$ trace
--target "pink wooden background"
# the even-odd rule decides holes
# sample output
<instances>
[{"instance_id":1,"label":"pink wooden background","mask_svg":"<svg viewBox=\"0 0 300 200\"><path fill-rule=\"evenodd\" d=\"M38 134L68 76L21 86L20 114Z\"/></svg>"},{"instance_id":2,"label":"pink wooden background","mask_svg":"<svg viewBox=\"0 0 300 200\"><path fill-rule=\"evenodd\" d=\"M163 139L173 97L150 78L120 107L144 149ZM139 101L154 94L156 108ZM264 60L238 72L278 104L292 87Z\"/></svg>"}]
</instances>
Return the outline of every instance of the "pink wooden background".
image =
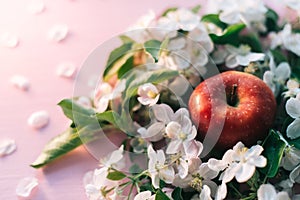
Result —
<instances>
[{"instance_id":1,"label":"pink wooden background","mask_svg":"<svg viewBox=\"0 0 300 200\"><path fill-rule=\"evenodd\" d=\"M18 150L10 156L0 158L0 199L7 200L18 199L15 193L16 185L21 178L28 176L38 177L40 183L29 199L35 200L80 199L86 199L82 181L84 173L97 167L97 161L83 148L78 149L43 169L37 170L32 168L28 165L36 158L48 140L65 129L67 125L67 121L56 104L62 99L72 96L73 81L60 78L56 76L56 68L59 63L65 61L74 62L79 68L92 50L100 44L115 35L122 32L137 19L151 9L158 13L171 6L183 6L190 7L198 4L199 0L184 1L180 0L153 0L149 1L139 0L45 0L46 10L37 16L28 13L26 7L30 1L10 0L0 0L0 34L7 31L17 34L20 40L19 46L14 49L0 47L0 139L9 137L16 140ZM31 113L43 109L50 113L51 121L47 127L39 131L34 130L28 126L26 120ZM47 32L54 24L67 24L70 30L70 35L61 43L54 43L47 40ZM28 92L19 91L10 84L9 79L16 74L22 74L30 79L31 87Z\"/></svg>"}]
</instances>

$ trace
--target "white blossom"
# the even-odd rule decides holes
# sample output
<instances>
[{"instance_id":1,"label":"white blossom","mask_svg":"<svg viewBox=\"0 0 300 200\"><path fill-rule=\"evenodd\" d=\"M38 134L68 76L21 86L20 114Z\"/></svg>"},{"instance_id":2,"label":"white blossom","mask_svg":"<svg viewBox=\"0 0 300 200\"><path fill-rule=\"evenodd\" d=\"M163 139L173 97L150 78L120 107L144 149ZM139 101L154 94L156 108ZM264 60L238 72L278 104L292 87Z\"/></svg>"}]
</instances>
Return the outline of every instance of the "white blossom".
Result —
<instances>
[{"instance_id":1,"label":"white blossom","mask_svg":"<svg viewBox=\"0 0 300 200\"><path fill-rule=\"evenodd\" d=\"M298 138L300 135L300 93L295 97L297 98L291 98L287 101L286 106L286 110L288 114L289 115L293 118L295 119L287 128L286 133L287 131L287 136L292 139Z\"/></svg>"},{"instance_id":2,"label":"white blossom","mask_svg":"<svg viewBox=\"0 0 300 200\"><path fill-rule=\"evenodd\" d=\"M223 171L220 176L220 180L222 180L222 184L218 187L216 195L216 199L225 199L227 192L227 188L226 183L230 182L234 177L240 183L246 182L252 177L255 172L256 167L265 167L267 163L266 158L261 155L263 148L259 145L252 146L249 150L244 144L239 141L233 148L225 152L221 161L213 158L210 158L208 162L208 167L213 170L218 172Z\"/></svg>"},{"instance_id":3,"label":"white blossom","mask_svg":"<svg viewBox=\"0 0 300 200\"><path fill-rule=\"evenodd\" d=\"M168 154L174 154L178 152L187 146L188 146L191 141L196 137L197 133L197 131L195 127L187 116L183 116L183 118L180 123L173 121L167 124L166 129L166 131L167 137L171 139L171 141L168 145L166 152Z\"/></svg>"},{"instance_id":4,"label":"white blossom","mask_svg":"<svg viewBox=\"0 0 300 200\"><path fill-rule=\"evenodd\" d=\"M17 147L15 141L11 139L1 139L0 142L0 157L1 157L11 154L15 151Z\"/></svg>"},{"instance_id":5,"label":"white blossom","mask_svg":"<svg viewBox=\"0 0 300 200\"><path fill-rule=\"evenodd\" d=\"M300 165L297 166L297 167L292 170L289 176L289 177L293 184L294 183L300 183Z\"/></svg>"},{"instance_id":6,"label":"white blossom","mask_svg":"<svg viewBox=\"0 0 300 200\"><path fill-rule=\"evenodd\" d=\"M30 196L31 192L38 184L38 179L37 179L33 177L28 177L21 179L18 184L16 188L16 192L17 196L23 197L27 197Z\"/></svg>"},{"instance_id":7,"label":"white blossom","mask_svg":"<svg viewBox=\"0 0 300 200\"><path fill-rule=\"evenodd\" d=\"M197 27L200 22L200 17L196 14L189 10L184 8L180 8L175 11L168 12L166 16L166 18L167 18L177 26L177 29L181 29L185 31L190 31Z\"/></svg>"},{"instance_id":8,"label":"white blossom","mask_svg":"<svg viewBox=\"0 0 300 200\"><path fill-rule=\"evenodd\" d=\"M276 34L277 33L270 33L271 43L271 48L273 49L277 47L278 46L282 46L286 49L294 53L299 56L300 56L300 34L298 33L292 33L292 28L291 24L286 24L283 29L283 30Z\"/></svg>"},{"instance_id":9,"label":"white blossom","mask_svg":"<svg viewBox=\"0 0 300 200\"><path fill-rule=\"evenodd\" d=\"M112 152L111 154L104 158L100 160L102 166L104 166L108 168L111 167L115 169L120 170L124 168L125 166L124 149L124 145L121 145L120 148Z\"/></svg>"},{"instance_id":10,"label":"white blossom","mask_svg":"<svg viewBox=\"0 0 300 200\"><path fill-rule=\"evenodd\" d=\"M195 29L194 29L188 33L187 37L191 38L192 40L197 42L199 44L209 53L213 51L214 47L214 45L211 39L208 34L208 33L204 24L200 23L199 24Z\"/></svg>"},{"instance_id":11,"label":"white blossom","mask_svg":"<svg viewBox=\"0 0 300 200\"><path fill-rule=\"evenodd\" d=\"M92 176L91 177L90 173L86 175L84 180L85 182L85 190L86 194L89 199L90 200L105 200L109 198L110 196L114 195L114 191L106 191L111 189L112 188L117 187L119 183L118 181L112 181L106 178L108 174L108 168L104 167L103 167L99 169L95 169Z\"/></svg>"},{"instance_id":12,"label":"white blossom","mask_svg":"<svg viewBox=\"0 0 300 200\"><path fill-rule=\"evenodd\" d=\"M298 0L283 0L283 3L288 7L291 9L295 10L296 12L297 10L300 15L300 1Z\"/></svg>"},{"instance_id":13,"label":"white blossom","mask_svg":"<svg viewBox=\"0 0 300 200\"><path fill-rule=\"evenodd\" d=\"M164 180L167 183L172 183L174 179L175 173L174 168L167 163L166 162L166 158L164 153L162 150L158 150L157 152L154 151L152 146L150 145L148 148L148 155L149 159L148 166L148 171L151 177L152 183L152 184L154 187L155 188L159 188L159 183L160 179Z\"/></svg>"},{"instance_id":14,"label":"white blossom","mask_svg":"<svg viewBox=\"0 0 300 200\"><path fill-rule=\"evenodd\" d=\"M284 92L283 95L284 93L286 97L293 97L297 95L299 92L300 94L300 85L296 80L290 79L289 79L286 84L286 86L288 90L289 91Z\"/></svg>"},{"instance_id":15,"label":"white blossom","mask_svg":"<svg viewBox=\"0 0 300 200\"><path fill-rule=\"evenodd\" d=\"M241 45L237 48L233 46L229 45L225 45L226 49L230 54L226 59L226 66L230 68L234 68L238 66L239 65L246 66L250 64L250 62L259 61L264 59L265 55L262 53L254 53L250 51L252 49L247 45Z\"/></svg>"},{"instance_id":16,"label":"white blossom","mask_svg":"<svg viewBox=\"0 0 300 200\"><path fill-rule=\"evenodd\" d=\"M291 200L286 192L281 192L277 193L273 185L269 184L262 184L259 188L257 192L257 194L258 200Z\"/></svg>"},{"instance_id":17,"label":"white blossom","mask_svg":"<svg viewBox=\"0 0 300 200\"><path fill-rule=\"evenodd\" d=\"M157 103L157 102L159 99L159 93L158 89L154 85L150 83L146 83L138 87L138 92L139 97L137 98L140 103L144 105L147 105L152 106Z\"/></svg>"},{"instance_id":18,"label":"white blossom","mask_svg":"<svg viewBox=\"0 0 300 200\"><path fill-rule=\"evenodd\" d=\"M270 63L269 64L270 70L265 72L263 78L264 82L269 86L275 95L276 97L278 93L277 83L278 84L284 85L287 79L290 77L291 71L289 64L287 62L283 62L281 63L276 67L273 56L270 53L269 55L270 59Z\"/></svg>"},{"instance_id":19,"label":"white blossom","mask_svg":"<svg viewBox=\"0 0 300 200\"><path fill-rule=\"evenodd\" d=\"M285 148L285 153L282 159L281 163L283 168L289 171L293 170L299 163L300 165L300 150L292 146Z\"/></svg>"},{"instance_id":20,"label":"white blossom","mask_svg":"<svg viewBox=\"0 0 300 200\"><path fill-rule=\"evenodd\" d=\"M44 127L48 124L50 119L49 114L47 111L41 110L43 111L38 111L31 114L29 117L27 121L28 125L34 128L39 129Z\"/></svg>"},{"instance_id":21,"label":"white blossom","mask_svg":"<svg viewBox=\"0 0 300 200\"><path fill-rule=\"evenodd\" d=\"M201 189L201 193L198 195L194 195L191 200L212 200L211 196L211 192L209 187L206 185L204 185L202 191Z\"/></svg>"},{"instance_id":22,"label":"white blossom","mask_svg":"<svg viewBox=\"0 0 300 200\"><path fill-rule=\"evenodd\" d=\"M210 12L219 13L220 11L220 20L224 22L229 24L244 23L248 26L251 27L261 27L259 30L265 31L265 27L263 25L263 24L265 20L265 14L267 11L267 9L262 0L246 0L241 4L239 0L213 0L209 2L209 7L211 7L207 10Z\"/></svg>"},{"instance_id":23,"label":"white blossom","mask_svg":"<svg viewBox=\"0 0 300 200\"><path fill-rule=\"evenodd\" d=\"M95 97L94 98L94 102L96 109L97 112L101 113L107 110L109 103L110 100L116 99L120 97L122 92L125 90L125 85L126 81L125 79L121 79L116 85L114 89L109 83L104 82L100 84L96 91Z\"/></svg>"},{"instance_id":24,"label":"white blossom","mask_svg":"<svg viewBox=\"0 0 300 200\"><path fill-rule=\"evenodd\" d=\"M155 193L153 196L152 193L149 191L145 191L138 193L134 198L134 200L155 200Z\"/></svg>"}]
</instances>

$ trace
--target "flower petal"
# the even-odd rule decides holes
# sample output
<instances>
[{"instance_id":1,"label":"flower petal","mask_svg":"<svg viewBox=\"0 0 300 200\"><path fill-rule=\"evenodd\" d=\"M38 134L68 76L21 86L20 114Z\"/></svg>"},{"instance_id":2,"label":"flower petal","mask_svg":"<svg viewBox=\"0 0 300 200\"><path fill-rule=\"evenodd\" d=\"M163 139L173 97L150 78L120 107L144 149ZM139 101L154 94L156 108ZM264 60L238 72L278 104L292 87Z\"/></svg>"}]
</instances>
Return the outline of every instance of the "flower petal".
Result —
<instances>
[{"instance_id":1,"label":"flower petal","mask_svg":"<svg viewBox=\"0 0 300 200\"><path fill-rule=\"evenodd\" d=\"M74 64L69 62L63 62L58 65L57 70L56 72L58 76L66 78L74 78L76 72L76 68Z\"/></svg>"},{"instance_id":2,"label":"flower petal","mask_svg":"<svg viewBox=\"0 0 300 200\"><path fill-rule=\"evenodd\" d=\"M31 2L27 7L28 12L32 14L37 14L42 13L45 9L45 5L43 1L41 0L35 0Z\"/></svg>"},{"instance_id":3,"label":"flower petal","mask_svg":"<svg viewBox=\"0 0 300 200\"><path fill-rule=\"evenodd\" d=\"M45 127L49 122L49 115L47 111L38 111L33 113L32 113L28 119L27 121L28 125L34 128L39 129Z\"/></svg>"},{"instance_id":4,"label":"flower petal","mask_svg":"<svg viewBox=\"0 0 300 200\"><path fill-rule=\"evenodd\" d=\"M287 101L286 106L286 110L289 115L293 118L299 118L300 116L300 100L299 100L295 98L291 98Z\"/></svg>"},{"instance_id":5,"label":"flower petal","mask_svg":"<svg viewBox=\"0 0 300 200\"><path fill-rule=\"evenodd\" d=\"M213 170L209 168L208 163L204 163L202 164L201 164L199 168L199 173L202 178L210 180L216 178L218 174L218 172Z\"/></svg>"},{"instance_id":6,"label":"flower petal","mask_svg":"<svg viewBox=\"0 0 300 200\"><path fill-rule=\"evenodd\" d=\"M290 139L295 139L299 137L300 135L300 118L296 119L287 127L287 137L292 138Z\"/></svg>"},{"instance_id":7,"label":"flower petal","mask_svg":"<svg viewBox=\"0 0 300 200\"><path fill-rule=\"evenodd\" d=\"M11 33L7 32L6 32L0 35L0 45L4 47L10 48L14 48L18 46L19 42L19 40L17 36Z\"/></svg>"},{"instance_id":8,"label":"flower petal","mask_svg":"<svg viewBox=\"0 0 300 200\"><path fill-rule=\"evenodd\" d=\"M243 183L247 181L252 177L255 172L255 166L251 165L247 163L241 164L241 167L237 170L235 175L236 179L239 183Z\"/></svg>"},{"instance_id":9,"label":"flower petal","mask_svg":"<svg viewBox=\"0 0 300 200\"><path fill-rule=\"evenodd\" d=\"M221 200L226 198L227 194L227 187L225 183L223 181L222 183L218 188L216 193L215 200Z\"/></svg>"},{"instance_id":10,"label":"flower petal","mask_svg":"<svg viewBox=\"0 0 300 200\"><path fill-rule=\"evenodd\" d=\"M14 75L10 80L10 81L14 86L18 88L18 89L25 90L25 91L29 89L30 85L30 84L29 80L25 77L20 75Z\"/></svg>"},{"instance_id":11,"label":"flower petal","mask_svg":"<svg viewBox=\"0 0 300 200\"><path fill-rule=\"evenodd\" d=\"M181 163L177 166L178 170L178 173L180 177L180 178L184 179L188 174L189 167L188 162L185 162L187 161L181 158L179 161Z\"/></svg>"},{"instance_id":12,"label":"flower petal","mask_svg":"<svg viewBox=\"0 0 300 200\"><path fill-rule=\"evenodd\" d=\"M166 151L167 154L174 154L178 153L182 146L182 141L180 140L172 140L169 144Z\"/></svg>"},{"instance_id":13,"label":"flower petal","mask_svg":"<svg viewBox=\"0 0 300 200\"><path fill-rule=\"evenodd\" d=\"M154 114L157 120L165 123L166 124L170 122L172 117L174 114L174 113L171 107L165 104L158 104L160 105L155 105L151 107Z\"/></svg>"},{"instance_id":14,"label":"flower petal","mask_svg":"<svg viewBox=\"0 0 300 200\"><path fill-rule=\"evenodd\" d=\"M138 193L134 198L134 200L147 200L151 197L152 193L149 191L145 191Z\"/></svg>"},{"instance_id":15,"label":"flower petal","mask_svg":"<svg viewBox=\"0 0 300 200\"><path fill-rule=\"evenodd\" d=\"M63 24L56 24L58 25L54 25L49 31L48 34L48 38L51 40L56 42L60 42L66 38L68 34L69 30L67 25Z\"/></svg>"},{"instance_id":16,"label":"flower petal","mask_svg":"<svg viewBox=\"0 0 300 200\"><path fill-rule=\"evenodd\" d=\"M167 125L165 130L168 137L172 139L174 139L178 138L179 134L182 132L182 128L180 124L176 122L172 121L173 122L168 123L168 125Z\"/></svg>"},{"instance_id":17,"label":"flower petal","mask_svg":"<svg viewBox=\"0 0 300 200\"><path fill-rule=\"evenodd\" d=\"M204 185L202 190L201 191L200 195L199 196L200 199L203 200L212 200L211 196L211 192L209 187L206 185Z\"/></svg>"},{"instance_id":18,"label":"flower petal","mask_svg":"<svg viewBox=\"0 0 300 200\"><path fill-rule=\"evenodd\" d=\"M11 139L4 139L0 141L0 157L8 155L14 152L15 151L17 146L16 145L15 141Z\"/></svg>"},{"instance_id":19,"label":"flower petal","mask_svg":"<svg viewBox=\"0 0 300 200\"><path fill-rule=\"evenodd\" d=\"M225 65L229 68L234 68L238 66L239 64L235 55L230 55L226 58L225 63Z\"/></svg>"},{"instance_id":20,"label":"flower petal","mask_svg":"<svg viewBox=\"0 0 300 200\"><path fill-rule=\"evenodd\" d=\"M291 71L289 64L285 62L282 63L281 62L275 70L275 75L278 81L282 82L283 83L290 77Z\"/></svg>"},{"instance_id":21,"label":"flower petal","mask_svg":"<svg viewBox=\"0 0 300 200\"><path fill-rule=\"evenodd\" d=\"M257 194L258 200L275 200L276 198L276 191L274 187L270 184L262 184L259 188L257 192Z\"/></svg>"},{"instance_id":22,"label":"flower petal","mask_svg":"<svg viewBox=\"0 0 300 200\"><path fill-rule=\"evenodd\" d=\"M169 166L167 167L166 167L162 169L160 169L159 173L159 177L167 183L172 183L174 179L175 175L175 171L174 171L173 167Z\"/></svg>"},{"instance_id":23,"label":"flower petal","mask_svg":"<svg viewBox=\"0 0 300 200\"><path fill-rule=\"evenodd\" d=\"M21 197L28 197L33 189L34 188L38 185L38 180L36 178L32 177L27 177L22 179L21 179L18 184L16 188L16 194Z\"/></svg>"},{"instance_id":24,"label":"flower petal","mask_svg":"<svg viewBox=\"0 0 300 200\"><path fill-rule=\"evenodd\" d=\"M234 11L226 11L221 13L219 17L221 21L222 21L229 24L234 24L240 22L241 18L240 19L240 15L238 11L232 10Z\"/></svg>"}]
</instances>

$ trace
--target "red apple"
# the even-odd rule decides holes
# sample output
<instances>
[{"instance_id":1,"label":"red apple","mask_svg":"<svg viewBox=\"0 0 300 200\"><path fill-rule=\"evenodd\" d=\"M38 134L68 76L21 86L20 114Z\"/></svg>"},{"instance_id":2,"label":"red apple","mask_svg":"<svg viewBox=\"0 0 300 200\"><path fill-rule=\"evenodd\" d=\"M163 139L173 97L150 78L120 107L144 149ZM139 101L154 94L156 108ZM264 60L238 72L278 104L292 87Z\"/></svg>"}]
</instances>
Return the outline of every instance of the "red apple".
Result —
<instances>
[{"instance_id":1,"label":"red apple","mask_svg":"<svg viewBox=\"0 0 300 200\"><path fill-rule=\"evenodd\" d=\"M207 144L216 145L216 149L223 150L231 148L239 141L241 141L246 145L250 146L254 144L259 140L264 138L268 132L268 129L272 126L276 112L276 103L274 95L268 86L260 79L250 74L234 71L228 71L212 77L199 84L193 92L189 100L189 108L193 122L198 126L198 134L197 139Z\"/></svg>"}]
</instances>

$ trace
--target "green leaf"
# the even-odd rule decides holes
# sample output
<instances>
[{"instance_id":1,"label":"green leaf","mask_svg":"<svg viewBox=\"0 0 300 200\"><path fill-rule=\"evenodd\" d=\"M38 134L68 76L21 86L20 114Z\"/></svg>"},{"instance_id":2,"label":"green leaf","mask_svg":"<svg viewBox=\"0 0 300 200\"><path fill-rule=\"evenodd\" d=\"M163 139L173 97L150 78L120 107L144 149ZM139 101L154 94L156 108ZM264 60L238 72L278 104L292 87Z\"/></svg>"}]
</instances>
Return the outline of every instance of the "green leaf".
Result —
<instances>
[{"instance_id":1,"label":"green leaf","mask_svg":"<svg viewBox=\"0 0 300 200\"><path fill-rule=\"evenodd\" d=\"M109 172L106 178L110 180L116 181L124 179L126 176L125 174L119 171L112 171L114 172Z\"/></svg>"},{"instance_id":2,"label":"green leaf","mask_svg":"<svg viewBox=\"0 0 300 200\"><path fill-rule=\"evenodd\" d=\"M101 113L97 113L96 116L96 117L99 122L107 122L111 124L116 128L118 128L117 120L119 119L119 115L115 112L111 110Z\"/></svg>"},{"instance_id":3,"label":"green leaf","mask_svg":"<svg viewBox=\"0 0 300 200\"><path fill-rule=\"evenodd\" d=\"M227 24L223 22L219 19L219 15L217 14L207 14L209 15L204 15L201 20L202 22L206 22L211 23L217 26L223 30L227 28L228 26Z\"/></svg>"},{"instance_id":4,"label":"green leaf","mask_svg":"<svg viewBox=\"0 0 300 200\"><path fill-rule=\"evenodd\" d=\"M182 193L182 189L178 187L176 187L173 191L171 196L173 196L171 197L175 200L183 200Z\"/></svg>"},{"instance_id":5,"label":"green leaf","mask_svg":"<svg viewBox=\"0 0 300 200\"><path fill-rule=\"evenodd\" d=\"M169 12L173 12L179 9L176 7L171 7L173 8L169 8L163 12L161 16L163 16L163 17L167 15Z\"/></svg>"},{"instance_id":6,"label":"green leaf","mask_svg":"<svg viewBox=\"0 0 300 200\"><path fill-rule=\"evenodd\" d=\"M141 173L143 171L139 166L139 165L135 163L136 164L134 164L129 168L129 172L134 175L135 174Z\"/></svg>"},{"instance_id":7,"label":"green leaf","mask_svg":"<svg viewBox=\"0 0 300 200\"><path fill-rule=\"evenodd\" d=\"M148 40L150 41L146 41L144 44L144 47L147 52L150 53L153 58L157 61L158 59L159 54L161 45L161 42L157 40Z\"/></svg>"},{"instance_id":8,"label":"green leaf","mask_svg":"<svg viewBox=\"0 0 300 200\"><path fill-rule=\"evenodd\" d=\"M132 69L133 69L134 65L134 56L130 56L132 57L129 57L126 61L120 68L118 72L118 78L121 79L126 73Z\"/></svg>"},{"instance_id":9,"label":"green leaf","mask_svg":"<svg viewBox=\"0 0 300 200\"><path fill-rule=\"evenodd\" d=\"M39 157L30 165L35 168L39 168L49 163L67 153L82 145L82 141L88 142L98 138L99 134L96 134L103 129L101 129L98 124L98 126L90 125L92 126L88 126L81 128L78 132L76 128L70 128L68 129L64 132L55 137L47 143Z\"/></svg>"},{"instance_id":10,"label":"green leaf","mask_svg":"<svg viewBox=\"0 0 300 200\"><path fill-rule=\"evenodd\" d=\"M115 65L118 60L119 60L127 54L131 49L133 45L133 43L131 42L127 43L125 43L111 52L108 59L105 70L104 69L103 77L105 80L109 78L112 74L115 74L118 70L120 66L121 65Z\"/></svg>"},{"instance_id":11,"label":"green leaf","mask_svg":"<svg viewBox=\"0 0 300 200\"><path fill-rule=\"evenodd\" d=\"M265 24L267 28L267 32L278 31L279 29L279 27L277 23L279 18L278 14L273 10L269 8L265 15L266 17L266 19Z\"/></svg>"},{"instance_id":12,"label":"green leaf","mask_svg":"<svg viewBox=\"0 0 300 200\"><path fill-rule=\"evenodd\" d=\"M91 117L95 112L91 109L86 108L78 104L71 99L65 99L58 103L58 104L62 109L66 117L70 119L78 126L89 124L91 120Z\"/></svg>"},{"instance_id":13,"label":"green leaf","mask_svg":"<svg viewBox=\"0 0 300 200\"><path fill-rule=\"evenodd\" d=\"M193 7L192 6L191 10L193 13L198 14L201 8L201 5L197 5Z\"/></svg>"},{"instance_id":14,"label":"green leaf","mask_svg":"<svg viewBox=\"0 0 300 200\"><path fill-rule=\"evenodd\" d=\"M137 88L141 85L147 83L152 83L156 84L173 78L179 75L179 72L174 70L164 69L159 69L161 70L149 71L135 71L135 73L137 73L136 77L129 85L126 92L126 96L129 97L136 94Z\"/></svg>"},{"instance_id":15,"label":"green leaf","mask_svg":"<svg viewBox=\"0 0 300 200\"><path fill-rule=\"evenodd\" d=\"M271 178L275 176L276 176L277 172L279 168L282 157L286 146L285 142L282 141L277 133L273 130L271 130L268 136L264 142L263 145L264 149L263 154L267 159L267 166L261 170L267 177Z\"/></svg>"},{"instance_id":16,"label":"green leaf","mask_svg":"<svg viewBox=\"0 0 300 200\"><path fill-rule=\"evenodd\" d=\"M298 82L300 82L300 58L298 56L291 52L289 52L289 57L291 69L292 72L291 77L297 79Z\"/></svg>"},{"instance_id":17,"label":"green leaf","mask_svg":"<svg viewBox=\"0 0 300 200\"><path fill-rule=\"evenodd\" d=\"M156 193L155 198L155 200L170 200L170 198L163 192L159 189Z\"/></svg>"},{"instance_id":18,"label":"green leaf","mask_svg":"<svg viewBox=\"0 0 300 200\"><path fill-rule=\"evenodd\" d=\"M255 34L247 34L249 35L244 35L239 37L239 39L240 43L247 44L250 46L252 51L257 52L263 52L263 50L261 44L261 43L258 36Z\"/></svg>"},{"instance_id":19,"label":"green leaf","mask_svg":"<svg viewBox=\"0 0 300 200\"><path fill-rule=\"evenodd\" d=\"M236 46L238 46L239 45L238 36L241 30L242 30L247 26L244 24L234 24L225 29L222 35L218 35L214 34L213 33L209 34L212 40L215 44L230 44Z\"/></svg>"},{"instance_id":20,"label":"green leaf","mask_svg":"<svg viewBox=\"0 0 300 200\"><path fill-rule=\"evenodd\" d=\"M282 62L287 62L287 57L278 49L272 49L274 50L270 50L274 58L275 63L279 63L278 64Z\"/></svg>"},{"instance_id":21,"label":"green leaf","mask_svg":"<svg viewBox=\"0 0 300 200\"><path fill-rule=\"evenodd\" d=\"M127 43L134 43L135 41L131 38L125 35L120 35L122 36L119 36L121 40L124 44Z\"/></svg>"}]
</instances>

